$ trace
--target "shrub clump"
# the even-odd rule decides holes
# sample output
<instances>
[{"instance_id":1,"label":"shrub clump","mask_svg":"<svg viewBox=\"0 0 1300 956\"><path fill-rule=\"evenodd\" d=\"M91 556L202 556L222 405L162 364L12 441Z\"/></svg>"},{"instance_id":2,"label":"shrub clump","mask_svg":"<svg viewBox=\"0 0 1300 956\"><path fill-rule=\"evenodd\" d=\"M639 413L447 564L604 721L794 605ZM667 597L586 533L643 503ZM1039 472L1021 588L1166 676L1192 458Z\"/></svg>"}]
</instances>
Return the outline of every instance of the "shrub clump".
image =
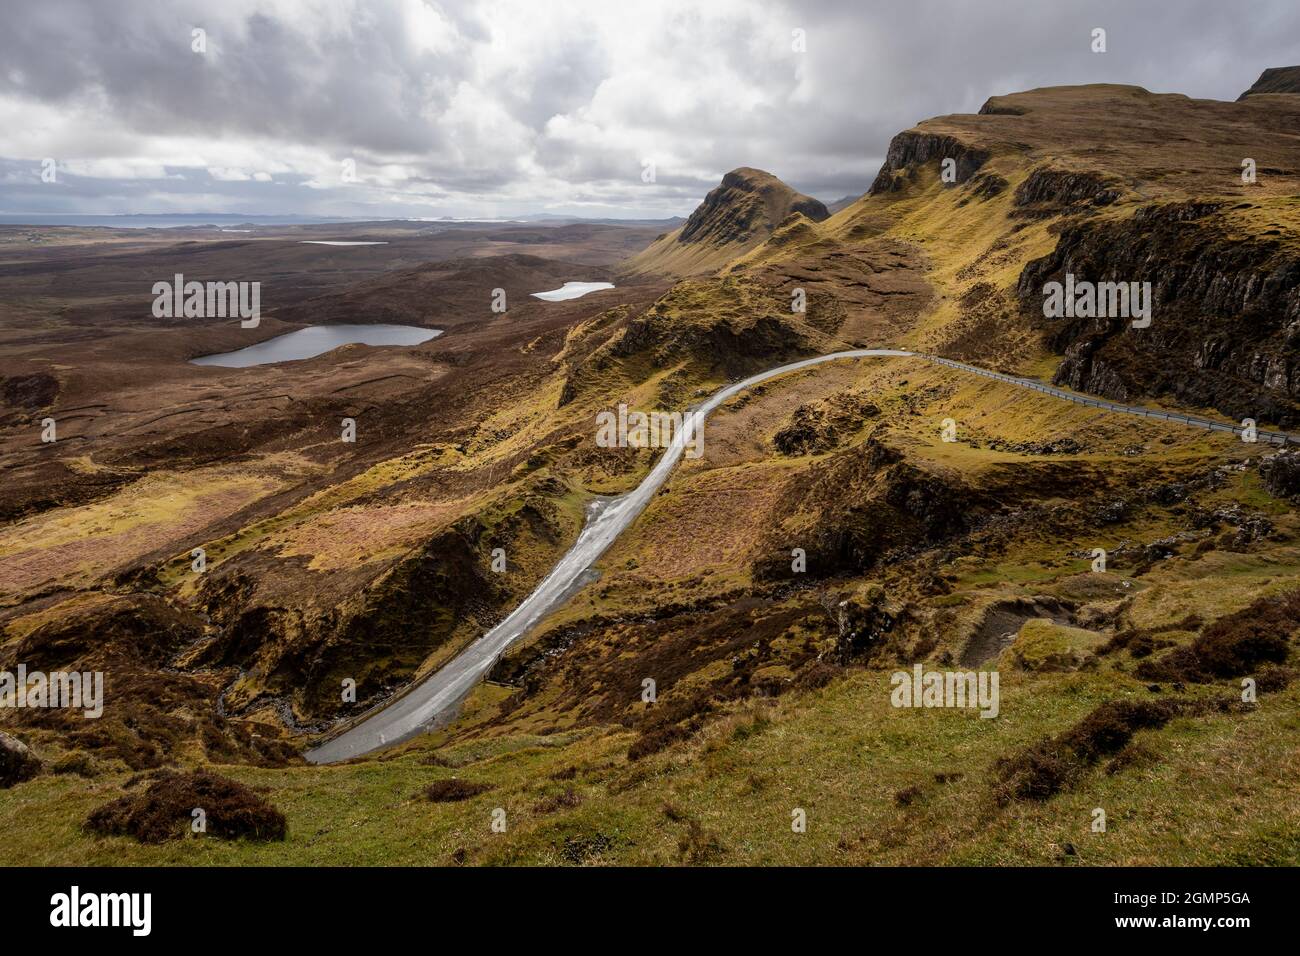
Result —
<instances>
[{"instance_id":1,"label":"shrub clump","mask_svg":"<svg viewBox=\"0 0 1300 956\"><path fill-rule=\"evenodd\" d=\"M923 794L922 788L917 785L912 785L897 791L894 795L894 800L897 805L901 807L907 807L917 802Z\"/></svg>"},{"instance_id":2,"label":"shrub clump","mask_svg":"<svg viewBox=\"0 0 1300 956\"><path fill-rule=\"evenodd\" d=\"M1296 676L1295 669L1275 666L1269 666L1260 669L1256 676L1256 690L1261 693L1275 693L1286 689Z\"/></svg>"},{"instance_id":3,"label":"shrub clump","mask_svg":"<svg viewBox=\"0 0 1300 956\"><path fill-rule=\"evenodd\" d=\"M824 661L817 661L802 670L796 679L796 686L805 690L815 690L826 686L836 677L842 673L842 669Z\"/></svg>"},{"instance_id":4,"label":"shrub clump","mask_svg":"<svg viewBox=\"0 0 1300 956\"><path fill-rule=\"evenodd\" d=\"M582 797L572 787L568 787L563 792L543 799L534 806L535 812L544 814L577 807L582 801Z\"/></svg>"},{"instance_id":5,"label":"shrub clump","mask_svg":"<svg viewBox=\"0 0 1300 956\"><path fill-rule=\"evenodd\" d=\"M424 789L423 794L426 799L432 802L457 802L466 800L492 789L491 785L483 783L467 781L455 778L434 781Z\"/></svg>"},{"instance_id":6,"label":"shrub clump","mask_svg":"<svg viewBox=\"0 0 1300 956\"><path fill-rule=\"evenodd\" d=\"M707 690L701 690L690 696L659 704L644 718L639 727L639 737L630 745L627 756L630 761L636 761L666 749L676 743L690 738L702 728L707 717L715 711L715 705Z\"/></svg>"},{"instance_id":7,"label":"shrub clump","mask_svg":"<svg viewBox=\"0 0 1300 956\"><path fill-rule=\"evenodd\" d=\"M679 857L681 861L692 864L707 864L717 862L727 851L717 836L711 831L705 830L697 820L691 819L687 821L687 832L679 837L678 844Z\"/></svg>"},{"instance_id":8,"label":"shrub clump","mask_svg":"<svg viewBox=\"0 0 1300 956\"><path fill-rule=\"evenodd\" d=\"M677 724L643 729L637 739L630 745L627 756L629 761L636 761L666 749L677 742L689 738L692 734L692 729Z\"/></svg>"},{"instance_id":9,"label":"shrub clump","mask_svg":"<svg viewBox=\"0 0 1300 956\"><path fill-rule=\"evenodd\" d=\"M1122 753L1139 730L1160 728L1177 716L1198 714L1210 710L1227 710L1237 705L1235 701L1187 701L1174 698L1159 698L1151 701L1109 701L1097 707L1076 724L1059 735L1045 737L1014 756L999 758L994 765L995 795L1000 804L1016 800L1045 800L1073 785L1086 770L1103 758Z\"/></svg>"},{"instance_id":10,"label":"shrub clump","mask_svg":"<svg viewBox=\"0 0 1300 956\"><path fill-rule=\"evenodd\" d=\"M1135 671L1140 678L1148 680L1208 683L1221 679L1251 674L1264 664L1283 664L1288 657L1290 635L1300 624L1300 590L1260 599L1243 610L1220 618L1208 626L1188 645L1178 648L1159 658L1143 660Z\"/></svg>"},{"instance_id":11,"label":"shrub clump","mask_svg":"<svg viewBox=\"0 0 1300 956\"><path fill-rule=\"evenodd\" d=\"M99 772L98 766L91 756L83 752L76 751L65 753L51 763L50 768L51 773L60 775L73 774L88 778L96 776Z\"/></svg>"},{"instance_id":12,"label":"shrub clump","mask_svg":"<svg viewBox=\"0 0 1300 956\"><path fill-rule=\"evenodd\" d=\"M569 837L564 842L560 850L561 855L565 862L575 865L583 865L592 861L615 846L614 838L599 832L593 834Z\"/></svg>"},{"instance_id":13,"label":"shrub clump","mask_svg":"<svg viewBox=\"0 0 1300 956\"><path fill-rule=\"evenodd\" d=\"M190 827L195 809L203 809L208 834L228 839L284 840L288 825L282 813L245 785L207 771L184 773L168 771L159 775L148 788L137 794L128 794L92 811L85 823L89 829L102 835L127 835L145 843L160 843L183 836Z\"/></svg>"}]
</instances>

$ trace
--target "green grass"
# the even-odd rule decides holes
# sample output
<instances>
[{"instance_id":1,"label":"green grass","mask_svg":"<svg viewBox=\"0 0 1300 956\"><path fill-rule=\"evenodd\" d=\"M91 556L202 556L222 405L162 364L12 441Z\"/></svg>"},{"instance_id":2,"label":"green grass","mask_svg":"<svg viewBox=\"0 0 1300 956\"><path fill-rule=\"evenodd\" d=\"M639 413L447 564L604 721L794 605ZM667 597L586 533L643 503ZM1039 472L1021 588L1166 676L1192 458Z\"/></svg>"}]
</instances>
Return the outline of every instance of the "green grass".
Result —
<instances>
[{"instance_id":1,"label":"green grass","mask_svg":"<svg viewBox=\"0 0 1300 956\"><path fill-rule=\"evenodd\" d=\"M46 776L9 791L0 803L0 827L13 836L0 846L0 864L444 865L462 848L468 862L521 864L570 862L781 864L1013 864L1066 862L1060 847L1069 841L1079 852L1067 862L1091 864L1300 863L1300 803L1295 794L1300 692L1264 697L1255 713L1178 720L1137 738L1159 755L1155 763L1108 775L1098 766L1079 787L1045 802L998 807L991 798L989 769L995 760L1075 722L1099 703L1117 696L1149 697L1143 685L1115 671L1046 676L1003 674L1000 717L984 721L971 712L892 708L888 670L857 672L813 694L766 704L742 704L690 743L632 765L622 756L629 736L598 731L549 737L509 736L465 744L443 753L456 767L424 766L427 742L385 759L334 767L275 770L217 768L265 793L290 821L287 841L266 844L193 837L156 847L85 834L79 825L91 808L117 795L121 776L94 780ZM460 804L431 804L416 795L429 781L452 776L489 784L493 789ZM537 805L572 787L579 806L550 813ZM1093 807L1107 810L1108 832L1090 833ZM790 831L791 810L807 811L808 833ZM506 810L507 831L492 832L492 811ZM894 795L916 786L920 797L903 807ZM570 782L550 778L573 765L580 769ZM939 784L935 772L961 773L960 779Z\"/></svg>"}]
</instances>

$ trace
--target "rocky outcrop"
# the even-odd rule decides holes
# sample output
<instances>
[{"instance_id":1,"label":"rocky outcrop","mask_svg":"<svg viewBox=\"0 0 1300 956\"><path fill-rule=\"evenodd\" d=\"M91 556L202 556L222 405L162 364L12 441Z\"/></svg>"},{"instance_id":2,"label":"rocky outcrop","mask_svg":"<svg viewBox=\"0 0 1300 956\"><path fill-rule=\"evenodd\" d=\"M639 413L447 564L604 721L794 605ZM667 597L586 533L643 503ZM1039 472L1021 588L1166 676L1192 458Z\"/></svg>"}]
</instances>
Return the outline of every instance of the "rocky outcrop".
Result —
<instances>
[{"instance_id":1,"label":"rocky outcrop","mask_svg":"<svg viewBox=\"0 0 1300 956\"><path fill-rule=\"evenodd\" d=\"M895 628L904 610L890 599L884 587L877 582L870 582L840 602L836 609L837 637L835 651L836 662L842 667L871 657L876 650L882 646L886 637Z\"/></svg>"},{"instance_id":2,"label":"rocky outcrop","mask_svg":"<svg viewBox=\"0 0 1300 956\"><path fill-rule=\"evenodd\" d=\"M860 393L849 393L829 400L807 403L798 407L786 425L779 429L773 437L773 444L779 453L786 456L797 456L822 453L834 449L863 426L866 421L879 415L881 409Z\"/></svg>"},{"instance_id":3,"label":"rocky outcrop","mask_svg":"<svg viewBox=\"0 0 1300 956\"><path fill-rule=\"evenodd\" d=\"M752 374L783 358L816 351L809 329L800 316L789 311L788 300L775 298L770 291L743 279L728 277L681 283L642 314L631 319L608 347L608 356L616 361L648 356L656 368L666 368L683 360L698 361L722 370L730 377ZM592 355L594 363L604 361L603 354Z\"/></svg>"},{"instance_id":4,"label":"rocky outcrop","mask_svg":"<svg viewBox=\"0 0 1300 956\"><path fill-rule=\"evenodd\" d=\"M1141 395L1172 395L1188 405L1215 408L1235 418L1251 417L1289 427L1300 421L1300 259L1279 241L1233 236L1214 203L1181 203L1144 208L1128 220L1067 225L1053 253L1027 264L1016 287L1026 313L1044 325L1049 345L1064 356L1055 383L1125 402ZM1041 319L1045 282L1062 280L1068 272L1078 281L1151 282L1153 311L1151 327L1136 331L1125 318Z\"/></svg>"},{"instance_id":5,"label":"rocky outcrop","mask_svg":"<svg viewBox=\"0 0 1300 956\"><path fill-rule=\"evenodd\" d=\"M758 580L814 579L862 573L874 567L890 550L935 544L971 530L1001 507L997 501L954 476L926 470L902 459L898 451L871 438L864 444L818 465L800 477L798 490L792 489L774 520L774 529L762 546L753 570ZM804 549L807 568L801 572L792 569L791 548Z\"/></svg>"},{"instance_id":6,"label":"rocky outcrop","mask_svg":"<svg viewBox=\"0 0 1300 956\"><path fill-rule=\"evenodd\" d=\"M1038 167L1017 188L1014 194L1014 205L1022 209L1030 207L1044 213L1058 213L1071 206L1078 205L1105 206L1117 200L1121 194L1119 189L1107 184L1099 173L1055 169L1047 167Z\"/></svg>"},{"instance_id":7,"label":"rocky outcrop","mask_svg":"<svg viewBox=\"0 0 1300 956\"><path fill-rule=\"evenodd\" d=\"M769 235L795 211L817 223L829 217L830 213L820 201L797 192L774 176L761 170L743 167L726 174L719 186L712 190L690 216L676 237L678 243L743 244Z\"/></svg>"},{"instance_id":8,"label":"rocky outcrop","mask_svg":"<svg viewBox=\"0 0 1300 956\"><path fill-rule=\"evenodd\" d=\"M970 196L979 200L988 200L1004 192L1009 185L1008 181L1003 177L994 173L985 171L973 176L969 181ZM963 204L968 200L963 200Z\"/></svg>"},{"instance_id":9,"label":"rocky outcrop","mask_svg":"<svg viewBox=\"0 0 1300 956\"><path fill-rule=\"evenodd\" d=\"M30 779L40 772L42 765L40 761L23 742L5 732L0 732L0 789L6 789Z\"/></svg>"},{"instance_id":10,"label":"rocky outcrop","mask_svg":"<svg viewBox=\"0 0 1300 956\"><path fill-rule=\"evenodd\" d=\"M781 226L792 220L806 225L829 219L830 211L818 200L800 193L770 173L742 166L726 174L718 187L711 190L681 228L658 238L645 249L624 263L622 269L630 274L689 275L713 272L769 239Z\"/></svg>"},{"instance_id":11,"label":"rocky outcrop","mask_svg":"<svg viewBox=\"0 0 1300 956\"><path fill-rule=\"evenodd\" d=\"M1252 95L1276 93L1291 94L1300 94L1300 66L1291 66L1265 69L1256 82L1238 97L1238 102Z\"/></svg>"},{"instance_id":12,"label":"rocky outcrop","mask_svg":"<svg viewBox=\"0 0 1300 956\"><path fill-rule=\"evenodd\" d=\"M885 161L877 175L869 192L873 195L901 190L916 177L917 168L927 163L951 159L955 160L956 182L961 183L971 178L990 157L987 151L969 145L952 136L909 129L897 135L890 142Z\"/></svg>"},{"instance_id":13,"label":"rocky outcrop","mask_svg":"<svg viewBox=\"0 0 1300 956\"><path fill-rule=\"evenodd\" d=\"M1261 461L1259 471L1262 482L1270 494L1279 498L1292 498L1300 496L1300 452L1292 451L1285 451L1265 458Z\"/></svg>"}]
</instances>

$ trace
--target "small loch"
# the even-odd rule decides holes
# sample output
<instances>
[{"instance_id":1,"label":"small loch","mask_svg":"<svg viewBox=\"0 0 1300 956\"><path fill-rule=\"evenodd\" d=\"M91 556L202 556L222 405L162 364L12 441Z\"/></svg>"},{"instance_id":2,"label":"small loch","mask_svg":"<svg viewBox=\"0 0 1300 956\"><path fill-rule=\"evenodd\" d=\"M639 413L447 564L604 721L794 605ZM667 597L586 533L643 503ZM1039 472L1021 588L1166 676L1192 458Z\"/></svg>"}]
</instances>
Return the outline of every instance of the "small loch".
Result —
<instances>
[{"instance_id":1,"label":"small loch","mask_svg":"<svg viewBox=\"0 0 1300 956\"><path fill-rule=\"evenodd\" d=\"M441 334L441 330L410 326L386 324L339 324L333 325L310 326L235 351L198 357L190 361L195 365L240 368L311 358L347 344L362 344L372 346L409 346L423 343Z\"/></svg>"},{"instance_id":2,"label":"small loch","mask_svg":"<svg viewBox=\"0 0 1300 956\"><path fill-rule=\"evenodd\" d=\"M615 287L613 283L605 282L584 282L573 281L564 283L560 289L530 294L533 296L546 301L558 301L579 298L591 292L607 289L611 289Z\"/></svg>"}]
</instances>

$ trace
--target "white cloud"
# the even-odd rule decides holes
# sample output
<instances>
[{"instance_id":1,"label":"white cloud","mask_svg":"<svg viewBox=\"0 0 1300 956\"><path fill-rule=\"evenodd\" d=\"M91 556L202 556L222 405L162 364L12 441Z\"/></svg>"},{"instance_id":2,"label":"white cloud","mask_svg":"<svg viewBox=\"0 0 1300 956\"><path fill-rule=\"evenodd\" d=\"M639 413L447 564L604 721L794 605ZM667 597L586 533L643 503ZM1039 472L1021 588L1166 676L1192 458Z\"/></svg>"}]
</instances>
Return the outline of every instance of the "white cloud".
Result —
<instances>
[{"instance_id":1,"label":"white cloud","mask_svg":"<svg viewBox=\"0 0 1300 956\"><path fill-rule=\"evenodd\" d=\"M295 0L178 0L161 6L150 0L69 0L16 7L0 40L0 159L9 160L0 208L60 200L191 203L196 208L312 213L320 208L461 215L571 209L630 215L687 213L727 168L758 165L827 200L868 186L891 135L930 115L974 109L990 94L1055 83L1116 81L1231 99L1266 66L1290 62L1300 13L1290 0L1261 3L1249 17L1214 0L1133 4L1124 0L991 0L978 4L916 0L905 4L776 0L554 0ZM29 193L12 171L49 155L83 181L75 193ZM1086 52L1087 32L1099 22L1108 27L1112 52L1100 57ZM145 193L118 185L165 177L189 188ZM207 30L208 54L190 52L191 27ZM656 161L658 180L652 187L640 182L642 158ZM343 183L339 163L355 160L358 182ZM791 30L805 30L807 52L791 50Z\"/></svg>"}]
</instances>

